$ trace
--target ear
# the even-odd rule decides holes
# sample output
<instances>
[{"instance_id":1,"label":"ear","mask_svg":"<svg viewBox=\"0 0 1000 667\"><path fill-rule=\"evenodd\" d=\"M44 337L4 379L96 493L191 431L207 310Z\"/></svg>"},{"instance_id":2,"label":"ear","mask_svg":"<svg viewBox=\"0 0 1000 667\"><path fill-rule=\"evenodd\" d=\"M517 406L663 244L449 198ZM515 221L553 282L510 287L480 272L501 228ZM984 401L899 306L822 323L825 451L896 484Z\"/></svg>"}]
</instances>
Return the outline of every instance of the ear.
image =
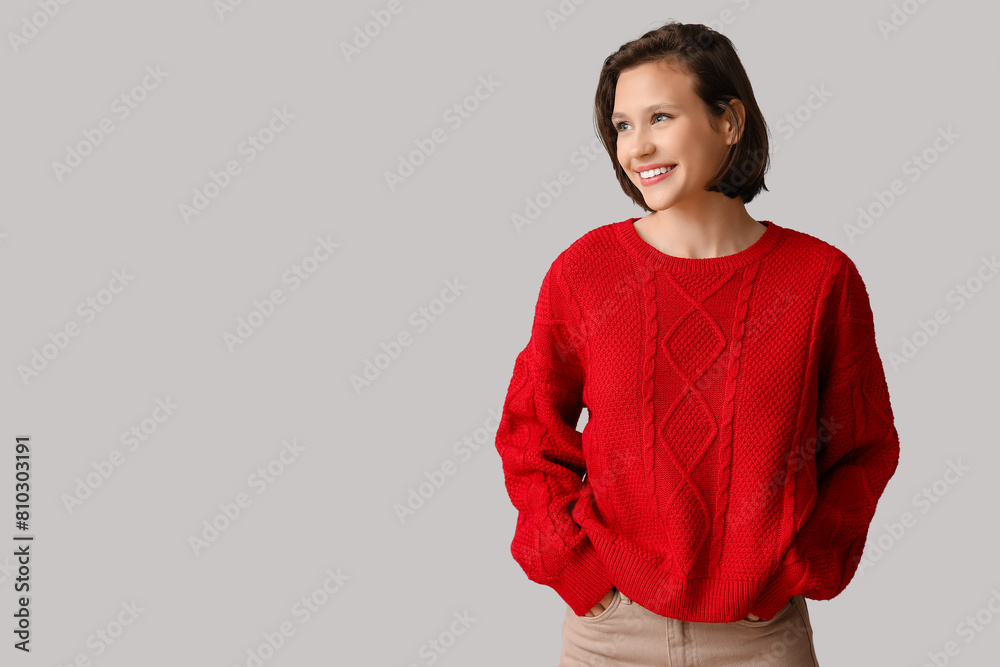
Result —
<instances>
[{"instance_id":1,"label":"ear","mask_svg":"<svg viewBox=\"0 0 1000 667\"><path fill-rule=\"evenodd\" d=\"M723 115L723 131L726 136L726 141L728 145L735 145L739 140L742 133L740 128L745 127L746 112L743 103L738 99L734 98L728 103L732 111L739 119L739 126L734 125L728 113Z\"/></svg>"}]
</instances>

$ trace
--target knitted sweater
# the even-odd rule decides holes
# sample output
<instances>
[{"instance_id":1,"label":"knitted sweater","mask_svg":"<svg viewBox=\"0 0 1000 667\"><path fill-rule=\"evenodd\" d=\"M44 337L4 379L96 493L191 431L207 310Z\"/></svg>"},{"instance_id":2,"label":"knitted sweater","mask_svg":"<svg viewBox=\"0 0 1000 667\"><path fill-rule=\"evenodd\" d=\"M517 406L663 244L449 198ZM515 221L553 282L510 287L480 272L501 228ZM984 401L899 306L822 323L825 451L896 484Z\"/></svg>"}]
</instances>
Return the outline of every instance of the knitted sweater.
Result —
<instances>
[{"instance_id":1,"label":"knitted sweater","mask_svg":"<svg viewBox=\"0 0 1000 667\"><path fill-rule=\"evenodd\" d=\"M845 589L857 569L878 499L897 468L899 446L867 291L854 263L841 250L812 236L766 221L766 232L746 250L722 257L698 259L665 255L638 236L632 218L588 231L554 260L541 283L529 342L516 359L495 440L509 496L518 513L510 552L531 581L551 587L581 617L614 587L657 615L696 622L734 622L753 614L769 620L795 595L829 600ZM589 417L582 433L575 428L585 406Z\"/></svg>"}]
</instances>

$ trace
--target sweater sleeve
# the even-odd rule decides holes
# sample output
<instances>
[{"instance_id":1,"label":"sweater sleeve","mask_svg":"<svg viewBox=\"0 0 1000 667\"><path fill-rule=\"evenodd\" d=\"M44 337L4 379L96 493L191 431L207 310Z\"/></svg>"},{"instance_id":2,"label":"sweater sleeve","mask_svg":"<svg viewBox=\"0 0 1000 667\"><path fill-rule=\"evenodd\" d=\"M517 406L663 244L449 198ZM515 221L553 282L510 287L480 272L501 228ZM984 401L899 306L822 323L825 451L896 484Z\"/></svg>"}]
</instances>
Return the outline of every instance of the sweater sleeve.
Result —
<instances>
[{"instance_id":1,"label":"sweater sleeve","mask_svg":"<svg viewBox=\"0 0 1000 667\"><path fill-rule=\"evenodd\" d=\"M572 516L572 510L585 486L586 465L582 449L582 434L575 429L582 411L584 379L580 329L574 314L575 303L562 278L560 254L542 280L529 341L516 359L495 441L503 466L507 492L518 514L510 552L531 581L552 587L580 617L604 597L613 585L587 534Z\"/></svg>"},{"instance_id":2,"label":"sweater sleeve","mask_svg":"<svg viewBox=\"0 0 1000 667\"><path fill-rule=\"evenodd\" d=\"M876 346L874 320L866 287L854 264L846 255L842 255L823 318L818 374L817 433L815 451L816 493L813 508L794 538L795 551L805 560L805 574L799 585L802 595L819 600L831 599L844 590L854 576L861 558L878 500L897 467L899 452L899 438L895 427L883 365Z\"/></svg>"}]
</instances>

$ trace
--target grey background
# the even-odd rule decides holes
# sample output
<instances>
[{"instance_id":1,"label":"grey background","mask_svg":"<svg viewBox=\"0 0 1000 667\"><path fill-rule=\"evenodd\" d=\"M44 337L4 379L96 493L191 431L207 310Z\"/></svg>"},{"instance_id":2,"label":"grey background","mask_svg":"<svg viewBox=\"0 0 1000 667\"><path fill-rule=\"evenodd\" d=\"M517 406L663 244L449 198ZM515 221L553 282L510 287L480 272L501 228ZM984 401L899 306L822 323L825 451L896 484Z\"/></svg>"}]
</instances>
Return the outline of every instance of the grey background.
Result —
<instances>
[{"instance_id":1,"label":"grey background","mask_svg":"<svg viewBox=\"0 0 1000 667\"><path fill-rule=\"evenodd\" d=\"M868 535L872 562L835 601L808 601L821 665L922 664L953 640L958 652L950 664L985 665L1000 651L1000 623L986 605L1000 605L999 540L995 522L998 280L989 281L961 308L947 297L1000 248L995 216L996 5L984 3L584 2L553 28L546 17L559 3L401 2L402 10L349 62L340 50L387 2L343 4L247 0L220 19L211 2L70 2L17 51L9 41L40 8L38 1L16 0L2 8L3 153L0 270L3 346L0 512L13 517L13 437L32 437L32 653L13 651L13 519L1 533L2 664L68 665L81 653L95 665L239 665L287 620L295 631L264 665L557 665L565 604L552 589L529 582L508 551L517 515L506 494L493 436L516 355L526 342L543 273L559 251L596 226L644 214L621 193L605 153L579 170L576 150L594 140L592 101L601 61L621 44L668 19L711 24L735 41L776 147L765 192L747 207L752 216L812 234L842 248L856 261L870 293L903 453ZM177 209L233 158L243 171L188 225ZM51 166L107 116L116 128L60 183ZM232 353L222 338L275 288L287 299ZM394 192L383 177L437 127L448 137ZM349 382L389 341L408 331L412 343L359 395ZM243 491L252 503L198 556L188 541ZM896 178L907 190L853 243L843 231ZM520 233L510 220L566 168L575 180ZM27 384L17 370L72 320L81 331ZM281 275L312 252L320 236L341 246L294 292ZM393 508L448 460L455 472L403 523ZM147 65L168 73L125 120L112 113L112 101L141 82ZM304 449L259 496L247 479L293 439ZM238 150L240 143L266 126L276 106L295 116L251 163ZM178 408L133 452L119 438L168 397ZM894 369L889 361L939 308L950 317L907 363ZM89 323L76 310L123 269L134 279ZM133 600L143 611L100 656L91 637ZM903 163L932 146L939 128L960 136L915 182ZM124 460L71 512L64 499L116 449ZM490 75L500 85L456 128L443 115ZM348 577L305 622L292 612L296 602L322 588L328 569ZM466 287L423 331L409 317L438 298L448 279ZM431 663L426 649L464 613L475 620ZM904 6L914 13L886 39L878 27ZM971 468L954 485L943 481L951 461ZM908 511L917 521L900 536L887 529ZM813 86L833 94L814 110L806 106ZM454 443L479 437L479 449L460 456ZM940 496L921 506L918 494L936 483ZM963 630L979 612L979 631Z\"/></svg>"}]
</instances>

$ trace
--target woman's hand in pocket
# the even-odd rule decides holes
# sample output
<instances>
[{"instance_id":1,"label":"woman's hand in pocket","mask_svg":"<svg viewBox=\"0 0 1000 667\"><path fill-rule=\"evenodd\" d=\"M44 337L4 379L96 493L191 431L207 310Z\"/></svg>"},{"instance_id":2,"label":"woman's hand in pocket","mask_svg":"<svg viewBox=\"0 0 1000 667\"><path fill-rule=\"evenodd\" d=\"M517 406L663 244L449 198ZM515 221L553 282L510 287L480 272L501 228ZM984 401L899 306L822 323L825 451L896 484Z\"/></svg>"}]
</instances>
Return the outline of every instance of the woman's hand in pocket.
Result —
<instances>
[{"instance_id":1,"label":"woman's hand in pocket","mask_svg":"<svg viewBox=\"0 0 1000 667\"><path fill-rule=\"evenodd\" d=\"M604 611L610 604L614 595L615 589L614 587L605 595L603 599L584 615L590 617L596 616Z\"/></svg>"}]
</instances>

